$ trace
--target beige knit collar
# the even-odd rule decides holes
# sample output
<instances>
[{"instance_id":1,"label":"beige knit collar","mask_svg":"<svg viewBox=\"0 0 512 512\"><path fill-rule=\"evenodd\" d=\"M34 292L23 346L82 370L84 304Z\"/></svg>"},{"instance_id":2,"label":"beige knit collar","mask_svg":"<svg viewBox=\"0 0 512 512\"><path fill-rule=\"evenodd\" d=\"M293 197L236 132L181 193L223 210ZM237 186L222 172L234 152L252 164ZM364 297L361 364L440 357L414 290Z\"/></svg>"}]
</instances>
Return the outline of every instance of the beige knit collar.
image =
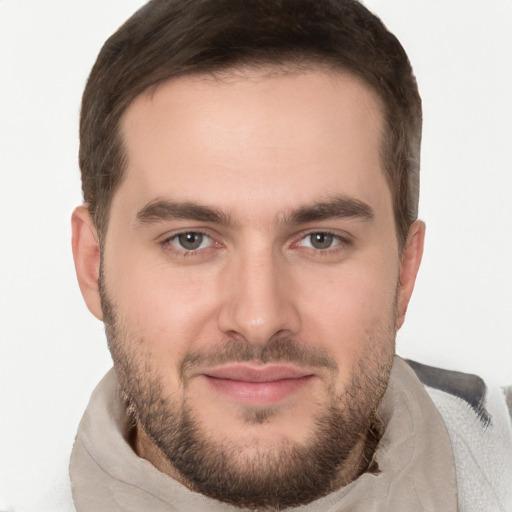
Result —
<instances>
[{"instance_id":1,"label":"beige knit collar","mask_svg":"<svg viewBox=\"0 0 512 512\"><path fill-rule=\"evenodd\" d=\"M405 512L424 511L449 512L457 510L457 493L454 461L448 434L440 414L414 373L404 361L396 356L388 387L381 404L380 415L385 428L375 457L381 471L379 474L364 474L349 485L325 497L304 506L286 510L305 512L363 512L382 511ZM129 423L125 408L120 396L115 373L111 369L95 389L80 424L70 461L70 473L73 496L77 512L151 511L240 512L239 508L233 507L191 491L155 468L147 461L138 457L127 442Z\"/></svg>"}]
</instances>

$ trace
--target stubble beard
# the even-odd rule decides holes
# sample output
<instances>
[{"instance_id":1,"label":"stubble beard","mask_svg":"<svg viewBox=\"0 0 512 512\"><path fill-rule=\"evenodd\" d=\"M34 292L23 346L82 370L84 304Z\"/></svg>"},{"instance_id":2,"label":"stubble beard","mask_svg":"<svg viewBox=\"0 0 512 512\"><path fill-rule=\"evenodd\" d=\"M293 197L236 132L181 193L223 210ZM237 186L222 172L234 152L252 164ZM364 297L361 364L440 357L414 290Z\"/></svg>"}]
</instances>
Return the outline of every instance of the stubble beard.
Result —
<instances>
[{"instance_id":1,"label":"stubble beard","mask_svg":"<svg viewBox=\"0 0 512 512\"><path fill-rule=\"evenodd\" d=\"M258 510L278 510L309 503L348 483L368 469L378 442L375 428L377 409L387 386L394 353L395 325L393 311L388 325L379 330L378 336L374 335L350 382L339 396L329 385L329 400L314 420L314 426L303 444L297 444L285 438L276 446L269 447L254 442L249 446L241 446L229 439L217 440L207 433L186 398L178 399L165 392L149 358L135 352L134 347L144 345L128 332L127 326L120 321L114 305L101 285L102 307L108 342L119 382L136 427L147 435L189 488L212 498L240 507ZM315 367L323 367L335 376L338 370L335 362L320 349L311 348L292 339L273 338L262 348L231 339L213 353L189 353L180 363L180 377L186 390L188 372L199 364L248 361L305 363ZM271 422L274 410L244 407L240 415L247 424ZM347 468L347 464L354 465L350 454L363 443L364 450L355 467Z\"/></svg>"}]
</instances>

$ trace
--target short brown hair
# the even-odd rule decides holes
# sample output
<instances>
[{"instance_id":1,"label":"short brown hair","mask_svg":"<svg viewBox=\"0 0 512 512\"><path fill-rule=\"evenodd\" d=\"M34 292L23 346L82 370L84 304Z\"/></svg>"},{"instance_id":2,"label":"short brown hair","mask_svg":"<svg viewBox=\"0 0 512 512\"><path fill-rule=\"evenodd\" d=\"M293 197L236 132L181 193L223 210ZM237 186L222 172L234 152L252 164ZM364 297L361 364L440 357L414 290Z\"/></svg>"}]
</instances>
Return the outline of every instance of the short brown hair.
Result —
<instances>
[{"instance_id":1,"label":"short brown hair","mask_svg":"<svg viewBox=\"0 0 512 512\"><path fill-rule=\"evenodd\" d=\"M351 72L367 83L377 94L383 106L385 124L382 149L382 159L393 200L396 229L400 247L404 245L410 225L417 217L419 190L419 167L422 118L420 97L410 63L401 44L385 27L380 20L355 0L152 0L135 13L104 45L91 72L83 95L80 126L80 150L79 157L84 198L100 236L106 231L111 200L122 178L125 164L119 125L122 114L133 100L148 87L170 78L192 73L211 73L241 66L284 66L303 63L319 64Z\"/></svg>"}]
</instances>

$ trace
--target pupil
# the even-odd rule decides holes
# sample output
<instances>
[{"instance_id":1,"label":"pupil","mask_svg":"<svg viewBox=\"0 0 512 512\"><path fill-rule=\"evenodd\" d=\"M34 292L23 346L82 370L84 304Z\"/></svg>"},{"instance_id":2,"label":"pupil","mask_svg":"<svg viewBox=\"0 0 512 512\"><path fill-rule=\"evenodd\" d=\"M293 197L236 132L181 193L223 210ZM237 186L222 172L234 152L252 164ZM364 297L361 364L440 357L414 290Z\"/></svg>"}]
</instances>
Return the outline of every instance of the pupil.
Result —
<instances>
[{"instance_id":1,"label":"pupil","mask_svg":"<svg viewBox=\"0 0 512 512\"><path fill-rule=\"evenodd\" d=\"M181 246L185 249L190 250L194 250L200 247L203 240L203 235L200 233L186 233L179 235L179 242Z\"/></svg>"},{"instance_id":2,"label":"pupil","mask_svg":"<svg viewBox=\"0 0 512 512\"><path fill-rule=\"evenodd\" d=\"M333 235L328 234L324 233L316 233L311 236L311 242L313 246L314 247L318 249L324 249L329 248L332 244L333 239Z\"/></svg>"}]
</instances>

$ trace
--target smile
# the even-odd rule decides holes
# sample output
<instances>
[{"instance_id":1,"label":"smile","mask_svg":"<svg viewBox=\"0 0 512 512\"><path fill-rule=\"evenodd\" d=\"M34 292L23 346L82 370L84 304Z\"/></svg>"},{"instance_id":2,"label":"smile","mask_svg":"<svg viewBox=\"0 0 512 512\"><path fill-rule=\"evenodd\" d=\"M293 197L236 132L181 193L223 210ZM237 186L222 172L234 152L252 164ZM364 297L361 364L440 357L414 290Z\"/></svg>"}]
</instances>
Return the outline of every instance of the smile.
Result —
<instances>
[{"instance_id":1,"label":"smile","mask_svg":"<svg viewBox=\"0 0 512 512\"><path fill-rule=\"evenodd\" d=\"M235 364L207 370L202 375L213 390L242 405L253 406L268 406L279 402L295 394L313 381L316 377L311 373L293 366L281 365L270 365L260 366L241 364Z\"/></svg>"}]
</instances>

